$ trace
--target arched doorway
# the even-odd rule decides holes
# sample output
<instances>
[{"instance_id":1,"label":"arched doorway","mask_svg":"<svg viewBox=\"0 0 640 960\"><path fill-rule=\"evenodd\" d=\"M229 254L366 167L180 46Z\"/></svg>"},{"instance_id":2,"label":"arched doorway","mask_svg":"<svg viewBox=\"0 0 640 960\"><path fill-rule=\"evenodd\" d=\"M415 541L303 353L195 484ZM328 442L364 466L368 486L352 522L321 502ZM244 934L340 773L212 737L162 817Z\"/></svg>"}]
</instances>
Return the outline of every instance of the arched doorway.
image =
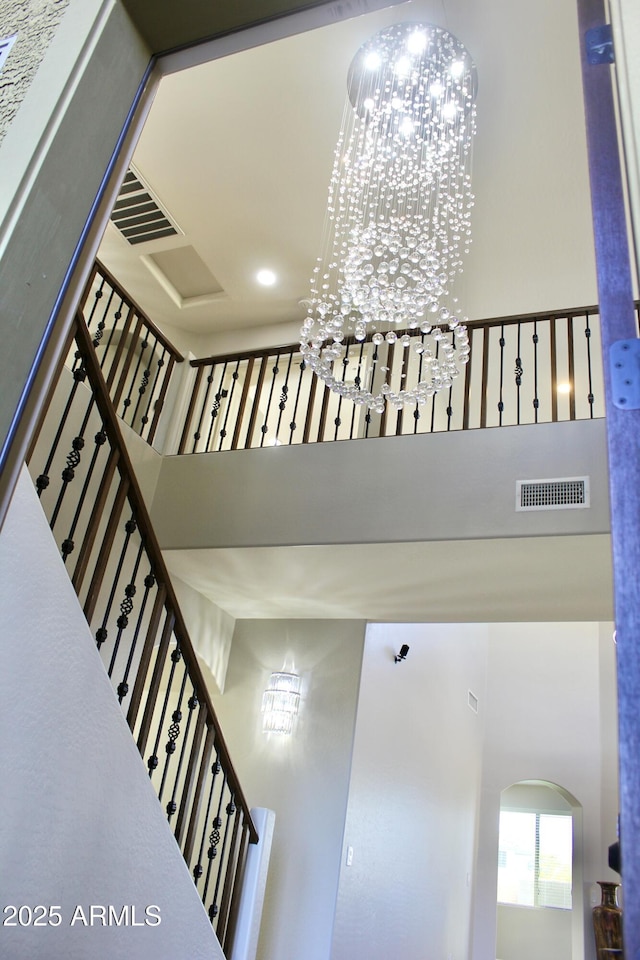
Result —
<instances>
[{"instance_id":1,"label":"arched doorway","mask_svg":"<svg viewBox=\"0 0 640 960\"><path fill-rule=\"evenodd\" d=\"M518 781L501 793L498 865L496 957L500 960L532 960L541 956L548 960L573 960L584 955L582 875L582 821L580 804L568 791L556 784L538 780Z\"/></svg>"}]
</instances>

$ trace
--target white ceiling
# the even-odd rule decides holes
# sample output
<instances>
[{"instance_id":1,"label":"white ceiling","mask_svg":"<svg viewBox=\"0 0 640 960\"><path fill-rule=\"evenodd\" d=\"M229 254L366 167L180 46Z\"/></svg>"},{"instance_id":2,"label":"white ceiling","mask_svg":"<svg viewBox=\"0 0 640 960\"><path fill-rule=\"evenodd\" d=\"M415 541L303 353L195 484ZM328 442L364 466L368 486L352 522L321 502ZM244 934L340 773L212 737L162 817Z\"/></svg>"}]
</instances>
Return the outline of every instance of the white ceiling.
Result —
<instances>
[{"instance_id":1,"label":"white ceiling","mask_svg":"<svg viewBox=\"0 0 640 960\"><path fill-rule=\"evenodd\" d=\"M164 78L134 156L134 165L185 234L132 247L110 226L99 255L153 319L185 348L206 349L207 339L224 350L251 337L292 342L304 313L298 302L308 294L309 278L320 248L329 177L345 100L347 68L358 47L384 25L400 20L432 22L452 30L476 60L479 80L478 123L472 178L477 199L473 222L474 241L460 294L471 319L582 305L595 301L575 0L417 0L228 56ZM204 305L178 308L144 265L144 255L179 245L192 245L224 289L225 297ZM268 290L255 283L255 272L263 266L277 271L279 282Z\"/></svg>"},{"instance_id":2,"label":"white ceiling","mask_svg":"<svg viewBox=\"0 0 640 960\"><path fill-rule=\"evenodd\" d=\"M394 622L510 622L611 620L613 616L610 536L594 535L441 542L331 545L164 551L169 571L237 618L348 618Z\"/></svg>"},{"instance_id":3,"label":"white ceiling","mask_svg":"<svg viewBox=\"0 0 640 960\"><path fill-rule=\"evenodd\" d=\"M471 319L583 305L596 302L575 0L416 0L249 50L163 78L133 160L136 169L183 231L181 236L132 247L110 225L98 255L160 328L183 350L199 355L294 341L305 311L298 302L308 294L309 278L320 247L329 176L344 104L348 66L358 47L384 25L400 20L431 22L451 30L467 46L479 71L478 130L474 152L474 240L460 296ZM438 544L393 544L382 547L307 547L168 552L170 570L237 617L362 617L375 620L491 620L600 619L612 616L608 536ZM146 254L191 245L223 287L226 296L212 302L179 308L144 264ZM275 270L280 281L269 290L256 285L255 272L263 266ZM417 578L404 575L406 569L422 571Z\"/></svg>"}]
</instances>

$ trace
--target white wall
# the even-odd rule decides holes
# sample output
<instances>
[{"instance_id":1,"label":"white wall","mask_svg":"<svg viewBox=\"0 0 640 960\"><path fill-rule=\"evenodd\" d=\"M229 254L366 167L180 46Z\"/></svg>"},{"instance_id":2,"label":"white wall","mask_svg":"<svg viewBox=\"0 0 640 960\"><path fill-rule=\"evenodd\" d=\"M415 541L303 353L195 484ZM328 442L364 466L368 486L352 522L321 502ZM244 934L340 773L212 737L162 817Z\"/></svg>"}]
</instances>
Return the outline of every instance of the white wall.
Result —
<instances>
[{"instance_id":1,"label":"white wall","mask_svg":"<svg viewBox=\"0 0 640 960\"><path fill-rule=\"evenodd\" d=\"M259 960L328 960L338 880L364 634L364 623L357 621L237 620L223 697L213 693L216 708L242 785L250 801L275 810L276 820L258 955ZM272 671L292 669L302 676L301 706L294 733L289 737L262 734L261 699Z\"/></svg>"},{"instance_id":2,"label":"white wall","mask_svg":"<svg viewBox=\"0 0 640 960\"><path fill-rule=\"evenodd\" d=\"M590 910L593 882L612 876L606 865L608 844L614 841L617 787L611 760L617 753L615 726L610 720L615 707L611 628L597 623L542 623L534 624L473 624L371 625L367 630L331 960L347 960L365 955L370 960L398 955L405 960L490 960L496 956L498 826L501 790L522 779L541 779L560 785L579 801L576 823L582 841L575 860L585 887L573 891L579 909L572 913L570 936L574 958L594 957ZM406 662L396 665L392 657L403 642L411 646ZM466 703L469 688L479 698L479 713L474 715ZM345 865L347 848L353 847L353 866Z\"/></svg>"},{"instance_id":3,"label":"white wall","mask_svg":"<svg viewBox=\"0 0 640 960\"><path fill-rule=\"evenodd\" d=\"M164 458L151 514L162 549L328 543L363 543L508 537L609 532L609 520L604 419L386 438L339 443L310 444ZM591 477L591 508L530 513L515 511L516 480L569 477L585 475ZM388 491L393 498L393 509L372 509ZM223 509L211 509L213 488ZM437 509L420 508L426 497ZM313 509L309 508L310 490L313 494Z\"/></svg>"},{"instance_id":4,"label":"white wall","mask_svg":"<svg viewBox=\"0 0 640 960\"><path fill-rule=\"evenodd\" d=\"M0 905L58 906L63 920L58 927L2 926L1 955L16 960L167 960L223 957L190 876L158 802L95 647L28 476L23 472L0 538L0 726L2 730L0 794ZM114 927L71 925L74 909L80 904L90 917L89 906L135 907L137 925ZM155 926L144 925L146 906L159 906L161 922Z\"/></svg>"},{"instance_id":5,"label":"white wall","mask_svg":"<svg viewBox=\"0 0 640 960\"><path fill-rule=\"evenodd\" d=\"M480 787L488 627L484 625L375 625L367 630L338 899L331 960L402 958L406 960L464 960L468 957L477 806ZM407 661L395 665L393 656L404 642L411 645ZM469 689L479 698L480 710L476 715L467 704ZM353 847L353 866L345 865L347 847Z\"/></svg>"},{"instance_id":6,"label":"white wall","mask_svg":"<svg viewBox=\"0 0 640 960\"><path fill-rule=\"evenodd\" d=\"M176 577L172 577L172 584L193 646L210 671L220 692L224 691L225 681L235 624L234 618L212 602L201 593Z\"/></svg>"}]
</instances>

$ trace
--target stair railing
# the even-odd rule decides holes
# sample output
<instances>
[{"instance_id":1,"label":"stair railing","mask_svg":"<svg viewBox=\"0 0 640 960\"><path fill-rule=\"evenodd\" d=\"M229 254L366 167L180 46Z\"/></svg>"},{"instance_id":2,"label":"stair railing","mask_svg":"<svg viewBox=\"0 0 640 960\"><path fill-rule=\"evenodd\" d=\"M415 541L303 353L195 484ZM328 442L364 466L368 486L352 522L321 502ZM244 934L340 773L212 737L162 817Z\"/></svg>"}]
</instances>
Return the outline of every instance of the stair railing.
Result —
<instances>
[{"instance_id":1,"label":"stair railing","mask_svg":"<svg viewBox=\"0 0 640 960\"><path fill-rule=\"evenodd\" d=\"M101 367L82 316L77 316L69 346L73 363L63 367L30 454L29 467L63 559L134 738L225 954L230 955L247 846L259 839L213 707L208 688L186 628L123 439Z\"/></svg>"},{"instance_id":2,"label":"stair railing","mask_svg":"<svg viewBox=\"0 0 640 960\"><path fill-rule=\"evenodd\" d=\"M376 414L334 393L305 365L298 344L193 360L196 378L181 436L178 453L196 453L280 445L424 433L604 417L604 400L598 307L592 306L547 313L502 318L470 323L471 359L449 389L441 391L424 403ZM399 331L395 343L345 340L347 353L343 377L359 381L375 391L386 378L394 392L421 379L423 359L414 342L426 342L420 331ZM402 344L403 332L411 339L407 347Z\"/></svg>"},{"instance_id":3,"label":"stair railing","mask_svg":"<svg viewBox=\"0 0 640 960\"><path fill-rule=\"evenodd\" d=\"M96 261L79 308L85 320L112 403L120 418L152 446L176 364L182 363L184 358L100 262Z\"/></svg>"}]
</instances>

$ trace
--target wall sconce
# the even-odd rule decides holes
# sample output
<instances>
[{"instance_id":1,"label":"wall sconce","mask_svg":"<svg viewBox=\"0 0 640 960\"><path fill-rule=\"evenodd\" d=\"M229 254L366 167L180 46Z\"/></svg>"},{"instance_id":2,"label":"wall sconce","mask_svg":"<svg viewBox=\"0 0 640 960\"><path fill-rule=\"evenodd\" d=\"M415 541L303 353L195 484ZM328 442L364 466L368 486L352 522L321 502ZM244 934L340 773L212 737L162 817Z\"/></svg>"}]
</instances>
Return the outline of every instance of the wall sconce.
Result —
<instances>
[{"instance_id":1,"label":"wall sconce","mask_svg":"<svg viewBox=\"0 0 640 960\"><path fill-rule=\"evenodd\" d=\"M395 657L393 662L397 663L405 660L409 651L409 645L403 644L401 647L400 651Z\"/></svg>"},{"instance_id":2,"label":"wall sconce","mask_svg":"<svg viewBox=\"0 0 640 960\"><path fill-rule=\"evenodd\" d=\"M291 734L293 727L293 722L299 707L301 678L293 673L275 672L271 674L268 688L263 692L262 702L263 724L263 732Z\"/></svg>"}]
</instances>

